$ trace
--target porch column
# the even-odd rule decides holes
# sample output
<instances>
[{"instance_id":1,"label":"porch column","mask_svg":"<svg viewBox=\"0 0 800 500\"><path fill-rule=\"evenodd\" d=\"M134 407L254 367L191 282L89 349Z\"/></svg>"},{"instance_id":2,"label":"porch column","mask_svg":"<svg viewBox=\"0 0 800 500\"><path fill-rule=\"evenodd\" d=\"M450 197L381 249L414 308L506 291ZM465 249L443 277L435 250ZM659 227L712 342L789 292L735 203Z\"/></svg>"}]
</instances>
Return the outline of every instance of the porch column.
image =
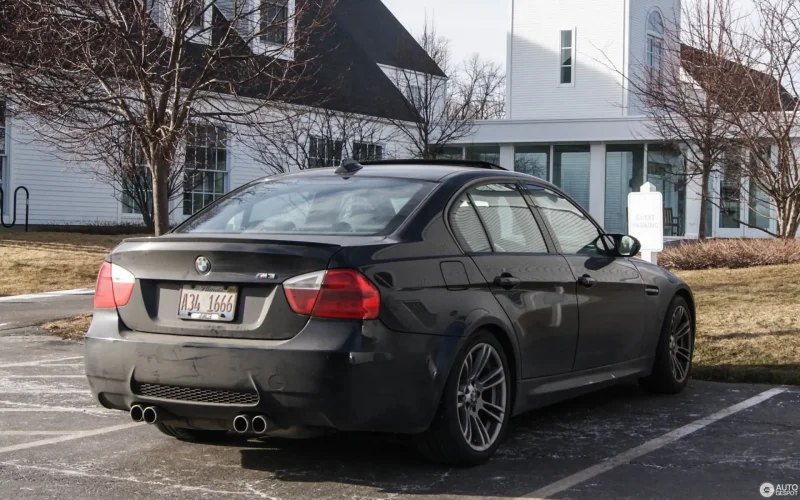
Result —
<instances>
[{"instance_id":1,"label":"porch column","mask_svg":"<svg viewBox=\"0 0 800 500\"><path fill-rule=\"evenodd\" d=\"M690 178L686 188L684 236L690 239L696 239L699 237L700 217L702 201L702 192L701 179L694 177ZM711 235L711 228L706 228L707 237Z\"/></svg>"},{"instance_id":2,"label":"porch column","mask_svg":"<svg viewBox=\"0 0 800 500\"><path fill-rule=\"evenodd\" d=\"M500 145L500 166L501 166L510 171L515 171L515 149L513 144L508 144L506 145Z\"/></svg>"},{"instance_id":3,"label":"porch column","mask_svg":"<svg viewBox=\"0 0 800 500\"><path fill-rule=\"evenodd\" d=\"M589 213L599 224L604 225L605 200L605 175L606 147L605 143L591 143L590 148L589 197Z\"/></svg>"}]
</instances>

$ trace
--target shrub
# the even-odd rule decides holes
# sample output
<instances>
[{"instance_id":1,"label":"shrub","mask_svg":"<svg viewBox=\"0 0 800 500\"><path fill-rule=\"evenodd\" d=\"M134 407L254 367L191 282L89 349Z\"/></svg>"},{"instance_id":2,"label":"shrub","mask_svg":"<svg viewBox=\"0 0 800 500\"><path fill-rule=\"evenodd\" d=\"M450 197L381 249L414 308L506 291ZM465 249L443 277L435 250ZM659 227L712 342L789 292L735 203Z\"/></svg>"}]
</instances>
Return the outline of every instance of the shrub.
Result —
<instances>
[{"instance_id":1,"label":"shrub","mask_svg":"<svg viewBox=\"0 0 800 500\"><path fill-rule=\"evenodd\" d=\"M670 269L683 270L696 270L718 268L744 268L749 267L800 263L800 241L796 240L762 239L712 239L714 240L686 242L676 245L665 247L664 251L659 254L659 264Z\"/></svg>"},{"instance_id":2,"label":"shrub","mask_svg":"<svg viewBox=\"0 0 800 500\"><path fill-rule=\"evenodd\" d=\"M138 235L151 233L141 222L125 222L85 221L85 222L66 224L45 224L32 227L32 230L36 232L49 232L76 233L100 235Z\"/></svg>"}]
</instances>

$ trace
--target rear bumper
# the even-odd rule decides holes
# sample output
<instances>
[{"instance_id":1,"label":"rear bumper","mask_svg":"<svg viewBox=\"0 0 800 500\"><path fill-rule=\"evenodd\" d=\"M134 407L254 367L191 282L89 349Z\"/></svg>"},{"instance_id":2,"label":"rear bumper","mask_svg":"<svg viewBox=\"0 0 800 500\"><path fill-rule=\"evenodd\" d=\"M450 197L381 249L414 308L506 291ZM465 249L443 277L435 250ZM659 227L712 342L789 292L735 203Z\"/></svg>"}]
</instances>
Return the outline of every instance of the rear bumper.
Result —
<instances>
[{"instance_id":1,"label":"rear bumper","mask_svg":"<svg viewBox=\"0 0 800 500\"><path fill-rule=\"evenodd\" d=\"M304 426L363 431L410 433L425 431L433 419L447 375L460 343L457 337L410 334L390 331L378 321L359 322L311 320L301 333L287 341L189 337L124 331L114 311L97 311L85 342L86 374L94 396L104 407L125 410L135 403L155 404L179 420L193 422L216 421L227 428L239 413L265 414L282 427ZM181 388L178 392L168 390L157 396L143 396L140 383ZM229 392L258 396L246 401L230 401L230 397L209 398L208 394L225 395ZM207 389L195 397L187 389ZM180 399L168 399L178 393Z\"/></svg>"}]
</instances>

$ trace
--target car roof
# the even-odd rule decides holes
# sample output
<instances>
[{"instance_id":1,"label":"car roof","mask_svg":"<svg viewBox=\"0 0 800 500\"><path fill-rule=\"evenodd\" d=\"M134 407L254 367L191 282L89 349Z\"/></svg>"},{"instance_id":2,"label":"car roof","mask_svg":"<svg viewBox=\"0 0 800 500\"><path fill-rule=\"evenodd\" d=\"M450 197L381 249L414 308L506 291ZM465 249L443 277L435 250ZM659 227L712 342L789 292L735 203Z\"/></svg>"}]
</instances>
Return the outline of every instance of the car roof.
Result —
<instances>
[{"instance_id":1,"label":"car roof","mask_svg":"<svg viewBox=\"0 0 800 500\"><path fill-rule=\"evenodd\" d=\"M447 178L462 176L469 179L484 177L506 177L517 180L527 181L546 186L553 185L539 178L522 173L509 171L496 165L485 162L422 160L393 160L378 162L364 162L363 167L349 175L353 177L374 177L408 179L427 181L440 182ZM326 177L337 175L337 168L317 168L283 174L280 178L303 178Z\"/></svg>"}]
</instances>

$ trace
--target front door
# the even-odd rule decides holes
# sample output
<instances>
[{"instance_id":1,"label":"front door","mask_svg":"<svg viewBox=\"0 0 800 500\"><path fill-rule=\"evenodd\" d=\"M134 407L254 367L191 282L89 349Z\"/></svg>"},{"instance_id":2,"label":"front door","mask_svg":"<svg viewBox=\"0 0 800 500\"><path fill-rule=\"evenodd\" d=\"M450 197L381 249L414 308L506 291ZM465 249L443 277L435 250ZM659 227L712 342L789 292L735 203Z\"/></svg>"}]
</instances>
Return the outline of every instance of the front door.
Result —
<instances>
[{"instance_id":1,"label":"front door","mask_svg":"<svg viewBox=\"0 0 800 500\"><path fill-rule=\"evenodd\" d=\"M456 202L450 220L460 244L470 255L485 278L493 293L514 326L522 356L522 378L530 378L569 373L573 366L578 334L576 284L566 259L549 249L544 234L526 201L515 184L489 184L473 188Z\"/></svg>"},{"instance_id":2,"label":"front door","mask_svg":"<svg viewBox=\"0 0 800 500\"><path fill-rule=\"evenodd\" d=\"M534 204L544 219L561 253L568 262L577 286L576 291L579 308L579 337L573 370L578 371L637 359L641 350L645 324L648 298L643 280L634 265L626 258L619 258L602 255L595 246L602 231L583 210L560 193L536 186L527 186Z\"/></svg>"}]
</instances>

